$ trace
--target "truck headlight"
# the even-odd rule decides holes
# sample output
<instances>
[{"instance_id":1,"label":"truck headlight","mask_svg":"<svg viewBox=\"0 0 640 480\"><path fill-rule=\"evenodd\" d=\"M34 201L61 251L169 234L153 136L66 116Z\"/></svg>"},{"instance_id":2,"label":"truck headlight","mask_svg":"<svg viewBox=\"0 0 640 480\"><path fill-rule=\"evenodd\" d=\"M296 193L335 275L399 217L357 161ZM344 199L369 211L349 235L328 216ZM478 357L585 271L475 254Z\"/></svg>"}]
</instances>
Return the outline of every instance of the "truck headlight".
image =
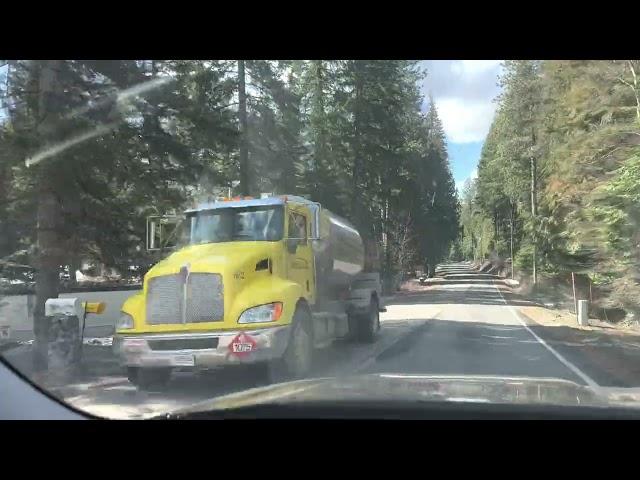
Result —
<instances>
[{"instance_id":1,"label":"truck headlight","mask_svg":"<svg viewBox=\"0 0 640 480\"><path fill-rule=\"evenodd\" d=\"M121 314L119 318L116 323L116 330L125 329L129 329L133 328L133 317L125 312L121 312Z\"/></svg>"},{"instance_id":2,"label":"truck headlight","mask_svg":"<svg viewBox=\"0 0 640 480\"><path fill-rule=\"evenodd\" d=\"M267 304L254 307L248 309L243 312L238 320L238 323L259 323L276 321L281 317L282 311L282 303L276 301L275 303Z\"/></svg>"}]
</instances>

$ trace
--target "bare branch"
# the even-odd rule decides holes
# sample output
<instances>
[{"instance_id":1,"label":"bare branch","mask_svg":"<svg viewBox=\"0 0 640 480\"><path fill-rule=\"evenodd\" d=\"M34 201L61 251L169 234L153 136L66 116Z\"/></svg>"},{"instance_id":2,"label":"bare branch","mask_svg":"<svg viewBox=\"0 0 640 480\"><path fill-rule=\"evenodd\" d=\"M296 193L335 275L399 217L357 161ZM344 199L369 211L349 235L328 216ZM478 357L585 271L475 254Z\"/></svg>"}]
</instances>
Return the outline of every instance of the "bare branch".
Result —
<instances>
[{"instance_id":1,"label":"bare branch","mask_svg":"<svg viewBox=\"0 0 640 480\"><path fill-rule=\"evenodd\" d=\"M618 80L622 83L630 87L630 88L634 88L634 86L630 83L625 80L621 77L619 77Z\"/></svg>"},{"instance_id":2,"label":"bare branch","mask_svg":"<svg viewBox=\"0 0 640 480\"><path fill-rule=\"evenodd\" d=\"M630 60L628 60L628 65L633 77L634 81L634 85L637 86L637 78L635 70L633 67L633 62Z\"/></svg>"}]
</instances>

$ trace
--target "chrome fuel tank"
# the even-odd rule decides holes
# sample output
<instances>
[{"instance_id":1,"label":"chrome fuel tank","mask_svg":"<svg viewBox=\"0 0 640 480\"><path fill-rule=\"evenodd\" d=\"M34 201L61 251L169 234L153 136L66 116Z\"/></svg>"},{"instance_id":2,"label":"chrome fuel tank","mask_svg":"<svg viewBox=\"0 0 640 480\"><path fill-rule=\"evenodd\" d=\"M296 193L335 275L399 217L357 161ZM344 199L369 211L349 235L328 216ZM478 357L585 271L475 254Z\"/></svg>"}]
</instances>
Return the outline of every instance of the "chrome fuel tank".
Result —
<instances>
[{"instance_id":1,"label":"chrome fuel tank","mask_svg":"<svg viewBox=\"0 0 640 480\"><path fill-rule=\"evenodd\" d=\"M325 209L319 209L318 215L319 239L313 241L313 249L315 258L316 276L316 283L321 290L327 290L348 289L355 277L364 270L365 254L363 241L358 231L348 221Z\"/></svg>"}]
</instances>

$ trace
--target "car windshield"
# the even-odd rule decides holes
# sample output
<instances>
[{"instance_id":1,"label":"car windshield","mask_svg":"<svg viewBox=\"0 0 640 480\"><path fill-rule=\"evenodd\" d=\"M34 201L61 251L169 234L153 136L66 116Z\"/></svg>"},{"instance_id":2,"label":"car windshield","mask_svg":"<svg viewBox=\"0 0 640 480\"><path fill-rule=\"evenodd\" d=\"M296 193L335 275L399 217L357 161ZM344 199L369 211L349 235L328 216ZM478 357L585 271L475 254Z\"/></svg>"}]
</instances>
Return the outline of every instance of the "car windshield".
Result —
<instances>
[{"instance_id":1,"label":"car windshield","mask_svg":"<svg viewBox=\"0 0 640 480\"><path fill-rule=\"evenodd\" d=\"M146 418L197 405L223 409L266 401L291 402L393 401L429 406L429 401L512 404L640 406L640 60L370 60L356 59L284 60L252 59L77 60L0 60L0 360L68 405L107 418Z\"/></svg>"},{"instance_id":2,"label":"car windshield","mask_svg":"<svg viewBox=\"0 0 640 480\"><path fill-rule=\"evenodd\" d=\"M227 208L202 211L188 215L190 230L190 244L229 242L237 240L254 241L277 241L282 239L284 222L283 208L278 206L273 207Z\"/></svg>"}]
</instances>

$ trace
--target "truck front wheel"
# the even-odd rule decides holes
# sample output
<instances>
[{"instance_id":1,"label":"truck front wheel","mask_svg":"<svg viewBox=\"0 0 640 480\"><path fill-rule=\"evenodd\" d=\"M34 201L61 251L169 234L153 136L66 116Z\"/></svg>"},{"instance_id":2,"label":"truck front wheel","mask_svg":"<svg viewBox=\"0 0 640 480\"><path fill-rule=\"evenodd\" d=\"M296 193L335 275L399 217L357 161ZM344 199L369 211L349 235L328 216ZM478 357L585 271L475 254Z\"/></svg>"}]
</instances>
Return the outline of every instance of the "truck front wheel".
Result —
<instances>
[{"instance_id":1,"label":"truck front wheel","mask_svg":"<svg viewBox=\"0 0 640 480\"><path fill-rule=\"evenodd\" d=\"M294 316L290 338L285 352L274 373L277 381L283 376L290 378L301 378L306 376L311 369L313 360L313 350L314 346L313 341L311 318L307 310L303 308L298 308Z\"/></svg>"}]
</instances>

